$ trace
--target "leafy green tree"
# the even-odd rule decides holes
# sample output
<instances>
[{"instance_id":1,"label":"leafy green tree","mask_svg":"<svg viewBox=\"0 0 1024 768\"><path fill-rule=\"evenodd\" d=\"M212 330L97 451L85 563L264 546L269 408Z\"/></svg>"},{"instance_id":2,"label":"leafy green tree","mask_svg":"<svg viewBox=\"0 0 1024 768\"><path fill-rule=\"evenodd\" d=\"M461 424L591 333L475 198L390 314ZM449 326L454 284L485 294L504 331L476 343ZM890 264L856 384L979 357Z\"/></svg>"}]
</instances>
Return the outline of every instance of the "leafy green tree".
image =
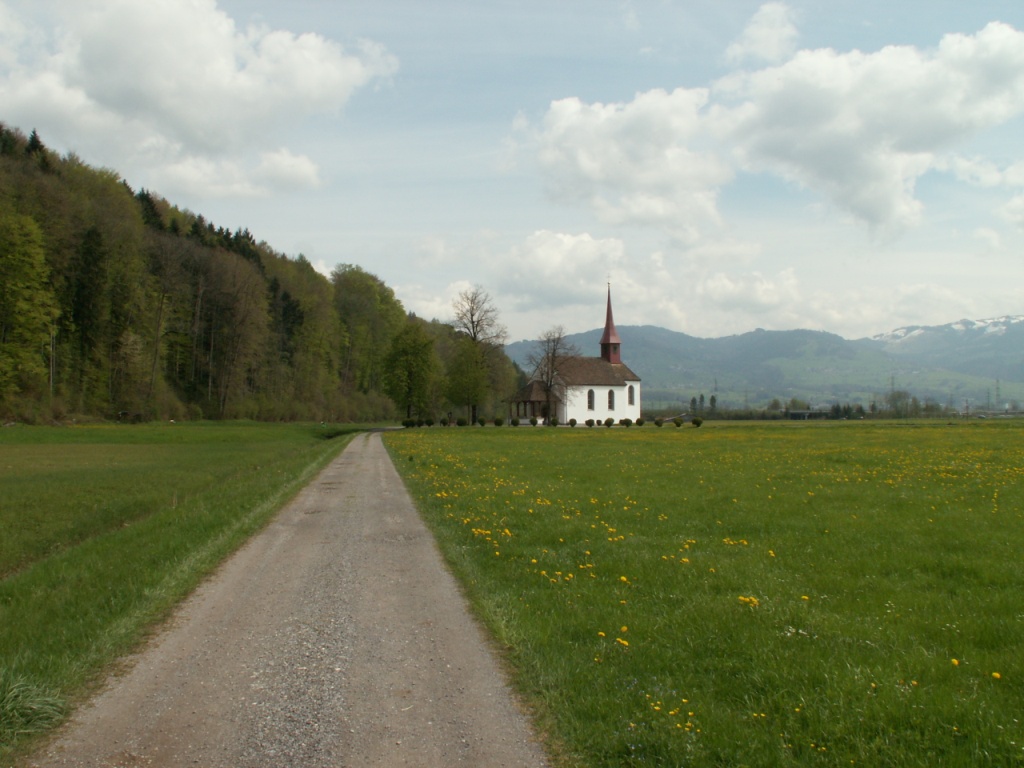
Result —
<instances>
[{"instance_id":1,"label":"leafy green tree","mask_svg":"<svg viewBox=\"0 0 1024 768\"><path fill-rule=\"evenodd\" d=\"M49 279L49 268L46 261L42 232L31 218L0 211L0 335L0 401L9 407L13 396L24 391L40 395L47 378L55 324L59 311Z\"/></svg>"},{"instance_id":2,"label":"leafy green tree","mask_svg":"<svg viewBox=\"0 0 1024 768\"><path fill-rule=\"evenodd\" d=\"M434 348L434 342L418 319L412 316L393 339L385 364L384 390L398 406L404 409L406 418L411 418L414 413L421 416L428 415L431 404L432 386L437 376L439 365Z\"/></svg>"},{"instance_id":3,"label":"leafy green tree","mask_svg":"<svg viewBox=\"0 0 1024 768\"><path fill-rule=\"evenodd\" d=\"M483 351L480 346L467 336L460 336L456 339L453 356L448 365L446 395L455 406L465 406L470 413L486 396L488 391L488 380Z\"/></svg>"},{"instance_id":4,"label":"leafy green tree","mask_svg":"<svg viewBox=\"0 0 1024 768\"><path fill-rule=\"evenodd\" d=\"M381 389L384 375L384 360L390 348L391 342L406 320L405 311L392 290L377 277L354 265L346 264L337 267L332 273L335 304L343 331L340 361L342 380L358 391L365 393Z\"/></svg>"}]
</instances>

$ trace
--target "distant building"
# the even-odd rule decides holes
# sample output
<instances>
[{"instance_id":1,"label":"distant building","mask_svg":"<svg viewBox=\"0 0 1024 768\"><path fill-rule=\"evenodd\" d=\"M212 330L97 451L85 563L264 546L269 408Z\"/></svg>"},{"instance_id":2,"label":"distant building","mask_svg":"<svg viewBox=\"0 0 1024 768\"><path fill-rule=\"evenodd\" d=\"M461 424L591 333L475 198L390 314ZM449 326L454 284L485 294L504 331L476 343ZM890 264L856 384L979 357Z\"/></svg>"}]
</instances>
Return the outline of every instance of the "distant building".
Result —
<instances>
[{"instance_id":1,"label":"distant building","mask_svg":"<svg viewBox=\"0 0 1024 768\"><path fill-rule=\"evenodd\" d=\"M600 422L612 417L616 422L627 417L635 422L641 415L641 379L621 359L621 341L614 324L609 286L607 302L605 328L600 341L601 355L597 357L572 357L565 360L557 372L555 389L552 393L552 406L555 417L563 424L573 419L582 424L590 418ZM540 381L534 379L511 400L517 417L545 419L546 394Z\"/></svg>"}]
</instances>

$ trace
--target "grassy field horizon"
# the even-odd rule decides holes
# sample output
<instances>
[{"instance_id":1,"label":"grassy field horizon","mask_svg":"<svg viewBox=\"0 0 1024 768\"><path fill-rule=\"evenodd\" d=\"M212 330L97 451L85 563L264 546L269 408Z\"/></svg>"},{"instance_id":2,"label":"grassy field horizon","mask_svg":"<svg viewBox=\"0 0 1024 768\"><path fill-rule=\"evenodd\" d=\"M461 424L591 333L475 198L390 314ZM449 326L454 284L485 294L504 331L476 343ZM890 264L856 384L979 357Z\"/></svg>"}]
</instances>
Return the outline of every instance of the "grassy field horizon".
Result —
<instances>
[{"instance_id":1,"label":"grassy field horizon","mask_svg":"<svg viewBox=\"0 0 1024 768\"><path fill-rule=\"evenodd\" d=\"M1024 426L1013 422L871 422L707 424L703 427L584 428L412 429L386 435L385 441L454 571L459 575L476 610L504 648L516 680L564 766L682 765L759 766L814 765L920 766L1018 765L1024 763L1024 614L1020 606L1024 544Z\"/></svg>"},{"instance_id":2,"label":"grassy field horizon","mask_svg":"<svg viewBox=\"0 0 1024 768\"><path fill-rule=\"evenodd\" d=\"M97 424L64 428L15 426L0 429L0 630L0 759L8 756L34 736L54 726L112 662L128 651L217 565L261 527L347 443L345 430L334 427L245 423L241 422L131 425Z\"/></svg>"}]
</instances>

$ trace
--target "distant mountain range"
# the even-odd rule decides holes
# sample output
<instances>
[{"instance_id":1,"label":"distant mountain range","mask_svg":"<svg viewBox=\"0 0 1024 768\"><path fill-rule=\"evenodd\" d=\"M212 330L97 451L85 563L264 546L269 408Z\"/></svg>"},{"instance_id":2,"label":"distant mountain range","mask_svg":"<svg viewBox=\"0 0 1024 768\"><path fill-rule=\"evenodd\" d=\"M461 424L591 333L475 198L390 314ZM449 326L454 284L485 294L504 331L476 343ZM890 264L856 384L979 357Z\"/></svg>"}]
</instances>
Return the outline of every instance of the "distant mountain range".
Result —
<instances>
[{"instance_id":1,"label":"distant mountain range","mask_svg":"<svg viewBox=\"0 0 1024 768\"><path fill-rule=\"evenodd\" d=\"M920 399L958 408L969 402L971 410L1003 410L1024 403L1024 316L1010 316L987 320L964 320L940 326L909 326L870 338L848 340L831 333L805 330L753 332L706 340L655 326L619 326L623 359L643 380L644 403L649 407L689 402L691 397L716 395L720 407L765 407L773 398L785 403L794 397L814 405L881 402L893 390L903 390ZM585 355L598 355L601 328L568 337ZM506 346L509 356L523 367L535 342L526 339Z\"/></svg>"}]
</instances>

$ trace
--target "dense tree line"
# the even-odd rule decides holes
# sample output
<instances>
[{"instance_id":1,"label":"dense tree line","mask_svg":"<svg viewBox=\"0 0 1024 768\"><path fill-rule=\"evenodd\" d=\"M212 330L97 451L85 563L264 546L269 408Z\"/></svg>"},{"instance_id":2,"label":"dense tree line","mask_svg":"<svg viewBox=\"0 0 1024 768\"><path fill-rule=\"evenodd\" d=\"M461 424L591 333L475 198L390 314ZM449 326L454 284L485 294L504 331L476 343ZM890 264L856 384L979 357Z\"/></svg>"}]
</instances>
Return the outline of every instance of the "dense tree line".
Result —
<instances>
[{"instance_id":1,"label":"dense tree line","mask_svg":"<svg viewBox=\"0 0 1024 768\"><path fill-rule=\"evenodd\" d=\"M35 131L29 137L0 123L0 414L5 419L42 421L80 415L110 418L217 418L375 420L403 415L436 416L458 409L486 408L496 413L517 384L517 372L494 338L476 338L458 320L459 300L453 322L425 321L407 313L393 291L372 273L352 264L338 266L329 278L319 274L305 257L288 258L243 229L231 232L146 190L133 191L115 172L89 167L73 154L61 156L48 149ZM499 327L487 293L474 289L490 311L491 332Z\"/></svg>"}]
</instances>

